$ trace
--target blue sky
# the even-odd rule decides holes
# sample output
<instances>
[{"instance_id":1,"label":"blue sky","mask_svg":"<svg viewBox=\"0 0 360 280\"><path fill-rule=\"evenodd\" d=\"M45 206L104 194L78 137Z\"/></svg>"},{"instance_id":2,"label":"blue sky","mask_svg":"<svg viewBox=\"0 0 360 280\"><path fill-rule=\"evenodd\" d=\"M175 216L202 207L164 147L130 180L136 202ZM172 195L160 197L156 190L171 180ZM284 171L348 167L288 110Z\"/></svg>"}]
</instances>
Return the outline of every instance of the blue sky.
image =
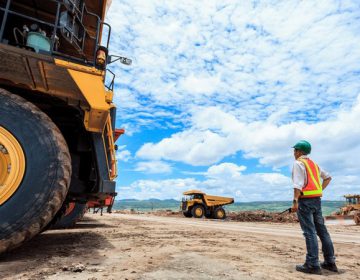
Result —
<instances>
[{"instance_id":1,"label":"blue sky","mask_svg":"<svg viewBox=\"0 0 360 280\"><path fill-rule=\"evenodd\" d=\"M360 152L360 78L360 1L235 1L199 0L195 1L155 0L114 0L106 18L112 26L111 53L126 56L134 61L130 68L120 64L110 66L116 74L115 101L118 108L117 125L126 129L126 134L119 139L117 191L118 199L129 198L145 199L150 198L180 198L183 191L194 187L209 193L236 197L235 201L292 200L291 169L293 159L291 146L298 140L305 139L314 145L311 157L332 174L333 182L325 193L324 199L340 199L344 193L360 193L360 170L358 156Z\"/></svg>"}]
</instances>

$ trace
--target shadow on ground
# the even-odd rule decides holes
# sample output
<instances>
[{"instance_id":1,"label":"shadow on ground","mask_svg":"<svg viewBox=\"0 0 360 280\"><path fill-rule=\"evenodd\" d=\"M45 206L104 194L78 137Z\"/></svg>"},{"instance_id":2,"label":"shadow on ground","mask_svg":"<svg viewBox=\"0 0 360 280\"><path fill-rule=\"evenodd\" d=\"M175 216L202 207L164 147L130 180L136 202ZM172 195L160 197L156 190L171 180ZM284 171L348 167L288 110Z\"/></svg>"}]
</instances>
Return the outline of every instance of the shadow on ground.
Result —
<instances>
[{"instance_id":1,"label":"shadow on ground","mask_svg":"<svg viewBox=\"0 0 360 280\"><path fill-rule=\"evenodd\" d=\"M48 230L38 235L18 248L7 253L0 255L0 279L18 279L25 275L25 279L44 279L37 275L38 271L47 270L54 272L62 271L63 267L68 266L75 262L85 264L93 261L100 262L103 257L103 250L112 250L113 246L107 239L108 232L106 230L114 227L91 217L91 214L87 214L82 221L78 222L73 229L55 230Z\"/></svg>"},{"instance_id":2,"label":"shadow on ground","mask_svg":"<svg viewBox=\"0 0 360 280\"><path fill-rule=\"evenodd\" d=\"M112 246L103 235L92 232L69 232L69 230L49 230L35 237L20 247L10 252L0 255L0 262L10 262L23 259L30 260L28 259L46 258L50 258L54 256L63 256L63 257L76 255L80 256L85 254L93 256L96 255L98 249L112 247Z\"/></svg>"},{"instance_id":3,"label":"shadow on ground","mask_svg":"<svg viewBox=\"0 0 360 280\"><path fill-rule=\"evenodd\" d=\"M81 223L75 224L77 225L73 228L76 229L86 229L103 228L116 228L116 226L106 225L108 224L96 223L92 223L86 222L88 223Z\"/></svg>"},{"instance_id":4,"label":"shadow on ground","mask_svg":"<svg viewBox=\"0 0 360 280\"><path fill-rule=\"evenodd\" d=\"M76 262L85 263L91 260L101 259L103 256L100 251L102 249L112 250L113 246L106 240L105 235L98 233L79 229L75 232L70 230L50 230L38 235L20 247L10 252L0 255L0 278L12 277L15 275L20 275L41 267L48 268L53 268L56 270L61 270L61 267L70 263ZM95 224L100 227L102 225Z\"/></svg>"},{"instance_id":5,"label":"shadow on ground","mask_svg":"<svg viewBox=\"0 0 360 280\"><path fill-rule=\"evenodd\" d=\"M106 228L116 228L116 226L103 223L101 223L97 220L89 218L85 218L87 219L82 220L79 222L77 222L75 226L66 230L70 231L68 230L86 229ZM51 229L48 231L56 231L58 232L64 229Z\"/></svg>"}]
</instances>

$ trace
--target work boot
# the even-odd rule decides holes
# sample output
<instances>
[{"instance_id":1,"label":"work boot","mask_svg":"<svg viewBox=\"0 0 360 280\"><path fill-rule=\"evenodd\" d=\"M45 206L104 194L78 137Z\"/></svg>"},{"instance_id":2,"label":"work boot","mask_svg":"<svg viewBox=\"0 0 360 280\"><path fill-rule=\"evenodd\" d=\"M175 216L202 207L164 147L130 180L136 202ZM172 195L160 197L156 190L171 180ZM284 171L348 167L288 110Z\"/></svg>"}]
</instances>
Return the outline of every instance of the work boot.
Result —
<instances>
[{"instance_id":1,"label":"work boot","mask_svg":"<svg viewBox=\"0 0 360 280\"><path fill-rule=\"evenodd\" d=\"M308 265L306 263L303 265L296 265L296 270L304 273L313 274L321 275L322 274L321 269L319 266L316 267L312 267Z\"/></svg>"},{"instance_id":2,"label":"work boot","mask_svg":"<svg viewBox=\"0 0 360 280\"><path fill-rule=\"evenodd\" d=\"M334 272L338 272L338 269L335 263L331 263L323 262L321 264L321 268Z\"/></svg>"}]
</instances>

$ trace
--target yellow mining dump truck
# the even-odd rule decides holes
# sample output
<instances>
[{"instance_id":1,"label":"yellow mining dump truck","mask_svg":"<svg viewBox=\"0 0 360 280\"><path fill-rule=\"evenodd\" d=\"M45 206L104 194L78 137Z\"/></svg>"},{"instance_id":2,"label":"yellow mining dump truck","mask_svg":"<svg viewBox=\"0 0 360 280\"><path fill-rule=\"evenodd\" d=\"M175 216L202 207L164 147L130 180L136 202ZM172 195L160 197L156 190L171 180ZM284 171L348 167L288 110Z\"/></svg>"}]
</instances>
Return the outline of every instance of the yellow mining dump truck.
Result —
<instances>
[{"instance_id":1,"label":"yellow mining dump truck","mask_svg":"<svg viewBox=\"0 0 360 280\"><path fill-rule=\"evenodd\" d=\"M353 195L349 194L344 196L346 200L346 207L345 205L342 209L341 207L341 211L344 215L348 215L353 216L354 222L357 224L355 225L360 225L360 195Z\"/></svg>"},{"instance_id":2,"label":"yellow mining dump truck","mask_svg":"<svg viewBox=\"0 0 360 280\"><path fill-rule=\"evenodd\" d=\"M0 253L16 247L45 229L50 224L63 216L71 202L85 204L89 201L102 203L109 197L115 197L115 178L117 174L114 139L124 132L115 128L116 108L112 102L113 98L114 76L107 68L107 64L120 59L125 65L131 62L124 57L109 56L108 51L111 28L103 19L111 1L79 0L0 0L0 209Z\"/></svg>"},{"instance_id":3,"label":"yellow mining dump truck","mask_svg":"<svg viewBox=\"0 0 360 280\"><path fill-rule=\"evenodd\" d=\"M353 219L356 224L360 226L360 195L348 194L343 196L346 200L346 201L344 206L340 208L340 210L335 212L329 216L326 217L327 220L345 220L343 219L349 220Z\"/></svg>"},{"instance_id":4,"label":"yellow mining dump truck","mask_svg":"<svg viewBox=\"0 0 360 280\"><path fill-rule=\"evenodd\" d=\"M222 219L226 219L226 213L223 206L234 203L234 198L224 197L218 196L208 195L201 191L197 190L190 190L183 193L184 197L182 200L181 208L183 213L185 217L190 217L201 218L204 216L208 218Z\"/></svg>"}]
</instances>

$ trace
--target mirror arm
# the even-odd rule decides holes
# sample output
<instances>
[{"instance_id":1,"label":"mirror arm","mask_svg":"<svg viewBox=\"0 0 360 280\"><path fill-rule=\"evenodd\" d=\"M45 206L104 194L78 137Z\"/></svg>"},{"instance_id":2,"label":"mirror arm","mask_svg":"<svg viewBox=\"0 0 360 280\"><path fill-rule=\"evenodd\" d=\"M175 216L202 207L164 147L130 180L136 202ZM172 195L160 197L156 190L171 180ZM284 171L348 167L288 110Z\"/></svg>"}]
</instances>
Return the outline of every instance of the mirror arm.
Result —
<instances>
[{"instance_id":1,"label":"mirror arm","mask_svg":"<svg viewBox=\"0 0 360 280\"><path fill-rule=\"evenodd\" d=\"M117 61L119 61L123 64L126 65L130 65L132 64L132 60L128 58L120 56L114 55L109 55L108 58L107 64L109 64L113 63ZM113 59L114 58L116 59Z\"/></svg>"}]
</instances>

